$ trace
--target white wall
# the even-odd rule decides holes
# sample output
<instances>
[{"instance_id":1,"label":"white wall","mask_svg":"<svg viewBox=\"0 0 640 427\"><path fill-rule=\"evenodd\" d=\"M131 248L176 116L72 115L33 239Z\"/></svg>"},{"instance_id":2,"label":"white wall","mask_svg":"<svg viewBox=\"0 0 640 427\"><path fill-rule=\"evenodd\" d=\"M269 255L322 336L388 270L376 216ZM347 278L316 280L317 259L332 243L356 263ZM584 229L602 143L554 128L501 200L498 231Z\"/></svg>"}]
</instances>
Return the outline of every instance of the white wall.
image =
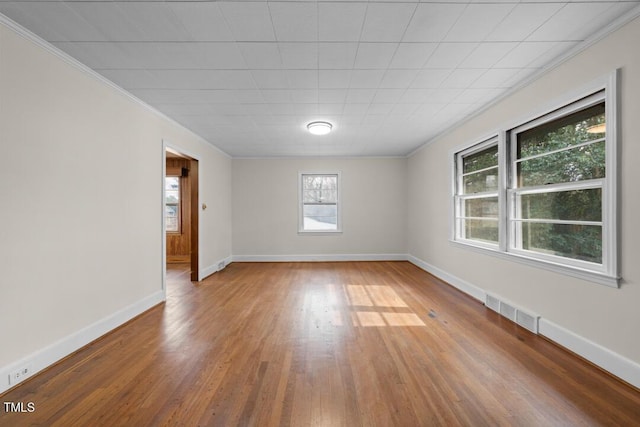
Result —
<instances>
[{"instance_id":1,"label":"white wall","mask_svg":"<svg viewBox=\"0 0 640 427\"><path fill-rule=\"evenodd\" d=\"M162 299L162 200L161 193L163 156L162 141L166 140L196 155L200 161L200 199L210 207L201 214L200 264L203 269L231 255L231 159L191 133L145 108L119 91L0 24L0 192L2 224L0 228L0 386L0 392L8 387L6 372L26 362L37 370L156 303Z\"/></svg>"},{"instance_id":2,"label":"white wall","mask_svg":"<svg viewBox=\"0 0 640 427\"><path fill-rule=\"evenodd\" d=\"M637 124L640 112L640 53L637 43L640 38L640 19L637 19L579 54L477 117L425 147L410 158L408 168L409 196L408 212L410 233L408 239L409 253L452 276L503 297L522 307L538 313L546 320L593 344L593 348L601 347L633 362L640 363L640 262L640 223L637 219L640 206L637 184L640 180L640 146L637 135ZM449 244L450 204L450 149L466 143L472 143L500 128L502 124L513 121L549 104L556 96L576 90L595 79L621 67L621 95L622 149L620 206L621 212L621 258L623 283L619 290L489 256ZM640 385L640 377L636 371L635 383Z\"/></svg>"},{"instance_id":3,"label":"white wall","mask_svg":"<svg viewBox=\"0 0 640 427\"><path fill-rule=\"evenodd\" d=\"M303 259L309 255L325 255L329 258L338 259L337 255L389 255L406 254L406 158L334 159L294 159L234 159L232 187L233 201L233 247L234 259L249 259L253 256L263 256L267 259L295 259ZM326 235L298 234L298 172L341 172L342 215L343 233Z\"/></svg>"}]
</instances>

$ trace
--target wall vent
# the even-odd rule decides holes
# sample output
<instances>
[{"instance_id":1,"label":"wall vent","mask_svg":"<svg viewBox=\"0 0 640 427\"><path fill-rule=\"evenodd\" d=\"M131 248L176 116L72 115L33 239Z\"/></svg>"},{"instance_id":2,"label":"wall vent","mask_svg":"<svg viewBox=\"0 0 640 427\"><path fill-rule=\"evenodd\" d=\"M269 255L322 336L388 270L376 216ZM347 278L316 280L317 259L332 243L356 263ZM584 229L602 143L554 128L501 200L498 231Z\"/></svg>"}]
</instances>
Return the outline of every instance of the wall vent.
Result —
<instances>
[{"instance_id":1,"label":"wall vent","mask_svg":"<svg viewBox=\"0 0 640 427\"><path fill-rule=\"evenodd\" d=\"M534 333L538 334L538 322L539 316L535 316L517 309L516 318L516 323Z\"/></svg>"},{"instance_id":2,"label":"wall vent","mask_svg":"<svg viewBox=\"0 0 640 427\"><path fill-rule=\"evenodd\" d=\"M493 296L487 294L486 297L485 305L489 308L498 313L500 313L500 300L497 298Z\"/></svg>"},{"instance_id":3,"label":"wall vent","mask_svg":"<svg viewBox=\"0 0 640 427\"><path fill-rule=\"evenodd\" d=\"M501 300L500 305L500 314L503 314L502 315L510 320L515 321L516 319L516 308L508 304Z\"/></svg>"},{"instance_id":4,"label":"wall vent","mask_svg":"<svg viewBox=\"0 0 640 427\"><path fill-rule=\"evenodd\" d=\"M539 316L524 311L494 295L486 294L485 301L485 306L498 313L521 326L522 327L536 334L538 333Z\"/></svg>"}]
</instances>

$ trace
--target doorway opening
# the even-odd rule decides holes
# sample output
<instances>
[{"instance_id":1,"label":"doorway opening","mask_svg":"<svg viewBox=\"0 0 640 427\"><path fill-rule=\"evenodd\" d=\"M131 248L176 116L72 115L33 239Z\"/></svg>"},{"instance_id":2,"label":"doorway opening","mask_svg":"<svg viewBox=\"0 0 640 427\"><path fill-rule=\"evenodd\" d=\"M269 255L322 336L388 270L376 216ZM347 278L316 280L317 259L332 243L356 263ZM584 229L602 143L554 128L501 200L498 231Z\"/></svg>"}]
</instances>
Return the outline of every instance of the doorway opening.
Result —
<instances>
[{"instance_id":1,"label":"doorway opening","mask_svg":"<svg viewBox=\"0 0 640 427\"><path fill-rule=\"evenodd\" d=\"M170 266L178 267L178 265L189 266L191 281L199 281L198 232L198 191L199 185L198 160L166 146L164 159L165 163L164 186L164 221L166 268Z\"/></svg>"}]
</instances>

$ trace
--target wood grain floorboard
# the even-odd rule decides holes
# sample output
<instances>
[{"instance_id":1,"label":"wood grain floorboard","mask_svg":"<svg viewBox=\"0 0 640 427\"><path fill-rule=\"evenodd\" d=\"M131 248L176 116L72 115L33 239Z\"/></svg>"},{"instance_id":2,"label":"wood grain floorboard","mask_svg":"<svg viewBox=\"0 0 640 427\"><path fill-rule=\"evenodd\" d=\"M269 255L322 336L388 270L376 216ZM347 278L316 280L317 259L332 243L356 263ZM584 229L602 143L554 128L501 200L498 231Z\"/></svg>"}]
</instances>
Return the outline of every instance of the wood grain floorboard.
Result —
<instances>
[{"instance_id":1,"label":"wood grain floorboard","mask_svg":"<svg viewBox=\"0 0 640 427\"><path fill-rule=\"evenodd\" d=\"M190 282L188 265L169 265L167 302L152 309L0 397L2 402L34 402L34 413L9 413L0 408L0 426L46 425L59 426L563 426L640 426L640 393L552 343L513 324L467 296L407 262L344 262L340 263L235 263L198 284Z\"/></svg>"}]
</instances>

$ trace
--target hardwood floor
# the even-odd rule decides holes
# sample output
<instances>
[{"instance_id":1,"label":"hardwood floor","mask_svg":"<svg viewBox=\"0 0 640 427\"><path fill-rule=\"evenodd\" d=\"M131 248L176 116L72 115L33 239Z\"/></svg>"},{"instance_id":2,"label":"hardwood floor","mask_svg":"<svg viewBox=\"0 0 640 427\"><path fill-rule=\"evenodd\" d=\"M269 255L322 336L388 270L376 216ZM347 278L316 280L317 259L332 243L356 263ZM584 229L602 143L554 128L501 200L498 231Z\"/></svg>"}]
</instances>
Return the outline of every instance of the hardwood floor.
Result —
<instances>
[{"instance_id":1,"label":"hardwood floor","mask_svg":"<svg viewBox=\"0 0 640 427\"><path fill-rule=\"evenodd\" d=\"M236 263L198 284L190 283L188 266L172 266L168 272L168 301L85 348L1 397L2 402L34 402L34 413L6 413L0 407L0 425L127 426L165 425L258 426L491 426L640 425L640 393L549 342L522 329L407 262L336 263Z\"/></svg>"}]
</instances>

